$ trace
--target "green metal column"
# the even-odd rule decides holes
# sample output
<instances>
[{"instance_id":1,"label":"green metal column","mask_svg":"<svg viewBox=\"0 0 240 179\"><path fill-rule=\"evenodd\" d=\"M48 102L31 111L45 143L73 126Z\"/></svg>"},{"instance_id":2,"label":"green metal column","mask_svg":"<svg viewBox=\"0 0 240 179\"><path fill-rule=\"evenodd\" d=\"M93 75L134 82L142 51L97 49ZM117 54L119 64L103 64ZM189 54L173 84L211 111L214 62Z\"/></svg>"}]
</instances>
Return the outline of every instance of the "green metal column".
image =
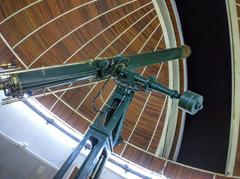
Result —
<instances>
[{"instance_id":1,"label":"green metal column","mask_svg":"<svg viewBox=\"0 0 240 179\"><path fill-rule=\"evenodd\" d=\"M118 85L113 94L107 103L102 110L105 112L100 112L94 122L90 127L85 135L83 139L76 148L70 155L63 165L54 177L54 179L61 179L79 154L81 150L88 141L91 143L92 148L90 153L84 161L80 168L76 177L78 179L83 179L91 177L92 178L98 178L104 165L112 151L113 151L113 147L117 144L119 139L123 123L129 105L132 99L134 93L131 89L127 89L119 85Z\"/></svg>"}]
</instances>

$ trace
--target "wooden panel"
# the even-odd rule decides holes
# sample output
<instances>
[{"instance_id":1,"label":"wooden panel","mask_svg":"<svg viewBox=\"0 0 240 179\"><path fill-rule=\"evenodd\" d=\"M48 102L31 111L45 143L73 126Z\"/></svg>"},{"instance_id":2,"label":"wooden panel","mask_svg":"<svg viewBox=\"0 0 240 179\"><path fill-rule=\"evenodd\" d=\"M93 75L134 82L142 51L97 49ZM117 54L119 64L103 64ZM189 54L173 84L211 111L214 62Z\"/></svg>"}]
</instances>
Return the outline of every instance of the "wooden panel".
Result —
<instances>
[{"instance_id":1,"label":"wooden panel","mask_svg":"<svg viewBox=\"0 0 240 179\"><path fill-rule=\"evenodd\" d=\"M133 129L134 126L142 110L144 103L145 102L147 98L147 94L143 92L137 92L139 93L135 93L134 97L131 103L125 119L123 129L122 136L124 140L128 140L128 138Z\"/></svg>"},{"instance_id":2,"label":"wooden panel","mask_svg":"<svg viewBox=\"0 0 240 179\"><path fill-rule=\"evenodd\" d=\"M127 142L138 141L140 142L141 140L136 140L129 141L131 136L134 131L133 130L137 129L136 126L136 121L141 118L141 116L139 116L144 109L143 108L144 104L147 99L148 94L144 93L139 94L139 92L137 92L134 97L132 103L129 108L129 110L127 114L126 119L124 123L124 127L122 135L123 137ZM158 68L154 67L148 67L144 73L143 72L143 76L147 77L151 75L151 74L155 76L156 75L159 67L158 65ZM139 138L143 139L145 138L140 136L144 136L146 135L142 130L141 135L137 135L137 138L139 139ZM157 38L155 37L154 36L150 39L155 39L153 38L160 39L160 35L158 35ZM152 50L157 47L151 46L153 47L150 47ZM148 50L144 46L143 51ZM156 40L153 44L155 43L156 44L158 43ZM165 76L166 75L165 73L161 76ZM146 129L149 126L145 126ZM142 116L145 114L143 112ZM140 43L139 41L138 45ZM125 152L123 151L122 151L120 152ZM156 34L155 32L154 35ZM136 138L136 135L134 135L135 136ZM136 105L135 103L136 101ZM145 118L147 118L146 116ZM125 151L125 148L124 149Z\"/></svg>"},{"instance_id":3,"label":"wooden panel","mask_svg":"<svg viewBox=\"0 0 240 179\"><path fill-rule=\"evenodd\" d=\"M44 27L45 31L42 30L37 32L32 35L17 47L16 50L22 59L30 62L26 64L28 64L33 61L37 58L50 47L60 39L64 37L61 42L63 45L60 44L60 48L58 42L54 49L59 49L63 49L66 55L55 56L60 58L68 56L74 52L80 47L88 41L95 35L100 32L121 17L126 14L121 8L114 10L114 7L118 5L114 4L116 3L104 5L101 3L104 1L99 1L94 7L93 4L87 5L91 7L81 8L81 11L78 11L78 14L69 14L69 18L63 19L59 22L56 22L49 24L53 27ZM100 17L93 21L91 21L73 33L65 35L74 30L90 20L95 17L109 10L113 10L107 14ZM57 58L53 58L54 56L51 58L52 64L59 62ZM98 11L94 10L95 6L105 7L103 9ZM140 18L143 12L149 10L149 6L140 14ZM87 59L90 57L86 55L83 59ZM130 9L126 12L131 12L134 7ZM99 48L94 47L90 52ZM112 18L108 18L110 13ZM104 41L100 43L95 43L101 45ZM90 13L98 13L96 14L88 14ZM65 51L63 48L63 47L67 48ZM45 58L48 60L49 64L49 58ZM111 2L117 2L115 1L108 1ZM66 18L64 16L60 18ZM82 19L86 17L88 19ZM80 22L74 22L78 20ZM27 44L33 44L30 46ZM39 65L45 65L40 63ZM121 4L125 3L123 1ZM85 51L86 53L90 51Z\"/></svg>"},{"instance_id":4,"label":"wooden panel","mask_svg":"<svg viewBox=\"0 0 240 179\"><path fill-rule=\"evenodd\" d=\"M176 129L174 136L173 142L169 157L168 158L169 160L173 160L173 159L177 145L177 144L179 137L180 130L182 123L181 124L182 120L182 110L177 111L179 112L177 120Z\"/></svg>"},{"instance_id":5,"label":"wooden panel","mask_svg":"<svg viewBox=\"0 0 240 179\"><path fill-rule=\"evenodd\" d=\"M87 86L79 88L72 90L68 90L62 97L63 100L69 104L72 108L77 109L80 104L80 103L85 97L91 89L93 86L94 85L91 85Z\"/></svg>"},{"instance_id":6,"label":"wooden panel","mask_svg":"<svg viewBox=\"0 0 240 179\"><path fill-rule=\"evenodd\" d=\"M178 46L181 45L180 41L180 37L177 24L177 20L176 22L174 11L172 5L171 0L167 0L164 2L166 2L168 9L172 22L175 34L176 42Z\"/></svg>"},{"instance_id":7,"label":"wooden panel","mask_svg":"<svg viewBox=\"0 0 240 179\"><path fill-rule=\"evenodd\" d=\"M240 176L240 132L239 130L238 141L237 152L235 162L234 175L236 176Z\"/></svg>"},{"instance_id":8,"label":"wooden panel","mask_svg":"<svg viewBox=\"0 0 240 179\"><path fill-rule=\"evenodd\" d=\"M237 16L240 17L240 4L236 6L237 8Z\"/></svg>"},{"instance_id":9,"label":"wooden panel","mask_svg":"<svg viewBox=\"0 0 240 179\"><path fill-rule=\"evenodd\" d=\"M67 123L74 128L78 130L82 133L85 133L86 130L90 124L90 123L83 118L75 112L65 105L60 101L55 105L55 106L52 111L53 112L61 119L65 122Z\"/></svg>"},{"instance_id":10,"label":"wooden panel","mask_svg":"<svg viewBox=\"0 0 240 179\"><path fill-rule=\"evenodd\" d=\"M43 96L36 99L48 109L52 107L51 106L57 101L57 98L53 95L49 95L47 96Z\"/></svg>"},{"instance_id":11,"label":"wooden panel","mask_svg":"<svg viewBox=\"0 0 240 179\"><path fill-rule=\"evenodd\" d=\"M17 64L18 65L20 65L21 66L19 62L20 61L16 61L15 57L8 47L6 45L2 39L0 37L0 58L1 56L0 61L0 63L4 63L11 62L15 61Z\"/></svg>"},{"instance_id":12,"label":"wooden panel","mask_svg":"<svg viewBox=\"0 0 240 179\"><path fill-rule=\"evenodd\" d=\"M131 143L145 150L147 150L149 143L153 135L159 118L161 118L161 112L163 105L165 97L160 95L158 99L156 96L150 96L150 97L146 106L136 128L133 133L132 137L130 139L130 143Z\"/></svg>"},{"instance_id":13,"label":"wooden panel","mask_svg":"<svg viewBox=\"0 0 240 179\"><path fill-rule=\"evenodd\" d=\"M125 150L126 142L124 141L118 145L114 147L114 153L120 156L121 156L123 150Z\"/></svg>"},{"instance_id":14,"label":"wooden panel","mask_svg":"<svg viewBox=\"0 0 240 179\"><path fill-rule=\"evenodd\" d=\"M165 120L167 109L167 97L165 103L163 110L162 108L162 113L160 118L157 120L159 120L158 123L155 133L152 137L153 137L152 140L152 141L149 147L148 152L155 153L157 149L158 145L160 141L160 139L162 135L162 130L164 126Z\"/></svg>"},{"instance_id":15,"label":"wooden panel","mask_svg":"<svg viewBox=\"0 0 240 179\"><path fill-rule=\"evenodd\" d=\"M34 0L17 0L19 1L13 0L2 0L0 4L0 21L1 21L0 23L2 23L2 21L8 17L9 17L15 14L16 13L18 13L22 8L26 8L27 6L31 6L31 4L33 4L38 1Z\"/></svg>"},{"instance_id":16,"label":"wooden panel","mask_svg":"<svg viewBox=\"0 0 240 179\"><path fill-rule=\"evenodd\" d=\"M75 179L76 176L79 170L79 168L75 167L74 168L71 172L70 177L69 175L69 179Z\"/></svg>"},{"instance_id":17,"label":"wooden panel","mask_svg":"<svg viewBox=\"0 0 240 179\"><path fill-rule=\"evenodd\" d=\"M92 121L96 117L97 111L94 110L92 106L93 100L101 88L102 88L103 82L100 83L96 85L96 86L88 96L86 99L79 108L78 111L88 118L88 119ZM106 86L102 96L104 100L105 99L106 100L109 95L112 91L115 85L112 80ZM103 104L103 100L102 102L99 97L96 101L96 107L100 110Z\"/></svg>"},{"instance_id":18,"label":"wooden panel","mask_svg":"<svg viewBox=\"0 0 240 179\"><path fill-rule=\"evenodd\" d=\"M148 151L154 153L155 153L161 137L163 128L164 126L166 114L167 108L167 100L166 96L155 92L153 92L152 95L155 99L156 98L159 103L161 103L162 109L157 111L160 111L160 115L156 124L157 124L155 133L153 133L153 135L151 139L152 140L150 145L148 147ZM165 86L169 86L168 75L168 63L163 63L160 75L159 76L157 79L161 84Z\"/></svg>"},{"instance_id":19,"label":"wooden panel","mask_svg":"<svg viewBox=\"0 0 240 179\"><path fill-rule=\"evenodd\" d=\"M148 169L152 171L158 172L162 170L164 165L165 161L154 156L146 153L133 147L129 145L127 145L125 152L124 151L123 157Z\"/></svg>"},{"instance_id":20,"label":"wooden panel","mask_svg":"<svg viewBox=\"0 0 240 179\"><path fill-rule=\"evenodd\" d=\"M166 167L164 171L164 175L169 178L180 179L184 178L185 179L212 179L214 175L206 173L192 169L176 164L169 162L168 162Z\"/></svg>"},{"instance_id":21,"label":"wooden panel","mask_svg":"<svg viewBox=\"0 0 240 179\"><path fill-rule=\"evenodd\" d=\"M145 150L147 149L152 136L156 125L159 118L161 114L161 109L162 109L165 97L164 95L150 95L149 93L149 97L145 107L141 116L133 133L130 139L130 143L131 143ZM152 75L156 76L160 67L160 65L157 69L157 66L152 66L147 68L146 73L145 71L144 76L149 76L148 71Z\"/></svg>"},{"instance_id":22,"label":"wooden panel","mask_svg":"<svg viewBox=\"0 0 240 179\"><path fill-rule=\"evenodd\" d=\"M6 36L9 43L12 46L19 42L21 40L39 27L45 24L51 20L52 19L73 8L85 3L87 1L61 0L55 0L47 1L45 0L31 7L26 9L20 13L17 14L7 21L1 26L1 31L4 36ZM14 26L19 28L16 32L16 29L12 28L10 28ZM50 35L55 36L57 31L54 33Z\"/></svg>"}]
</instances>

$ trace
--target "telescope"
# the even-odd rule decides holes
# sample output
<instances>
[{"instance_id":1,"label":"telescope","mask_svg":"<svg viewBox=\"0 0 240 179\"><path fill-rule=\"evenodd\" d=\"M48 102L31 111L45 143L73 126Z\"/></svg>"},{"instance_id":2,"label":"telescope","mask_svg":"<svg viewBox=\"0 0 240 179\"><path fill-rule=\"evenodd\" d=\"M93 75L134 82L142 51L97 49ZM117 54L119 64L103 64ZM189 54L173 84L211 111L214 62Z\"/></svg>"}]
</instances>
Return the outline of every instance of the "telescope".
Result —
<instances>
[{"instance_id":1,"label":"telescope","mask_svg":"<svg viewBox=\"0 0 240 179\"><path fill-rule=\"evenodd\" d=\"M138 68L177 59L186 58L191 54L191 50L186 44L177 48L168 49L164 50L134 55L123 56L119 56L108 58L102 58L94 60L89 60L82 63L76 63L31 69L14 71L10 65L4 65L5 69L0 74L0 90L4 90L5 96L8 98L3 99L3 104L25 99L36 96L37 93L44 94L46 90L50 90L57 86L60 86L77 82L88 83L106 80L102 88L103 89L107 82L112 78L117 85L113 93L102 109L97 115L95 121L90 126L83 139L74 150L55 175L53 179L61 179L69 169L73 162L87 142L90 142L91 147L91 151L81 166L75 178L79 179L92 178L98 178L100 175L104 166L115 146L121 143L121 132L124 120L130 103L131 103L134 93L138 91L143 91L147 92L154 91L162 93L173 99L177 99L179 108L193 115L202 109L203 96L190 91L186 91L182 94L175 90L164 86L157 81L154 77L144 77L133 71Z\"/></svg>"},{"instance_id":2,"label":"telescope","mask_svg":"<svg viewBox=\"0 0 240 179\"><path fill-rule=\"evenodd\" d=\"M3 99L2 104L7 104L16 101L25 99L26 96L30 97L37 93L41 93L44 94L47 90L57 86L65 85L76 82L92 82L106 79L110 76L116 80L121 70L118 69L130 70L134 69L175 59L185 58L189 56L191 52L190 47L184 45L177 48L175 48L135 55L123 56L119 56L108 58L102 58L94 60L90 60L80 63L76 63L46 67L25 70L9 71L10 65L7 63L8 68L0 72L0 90L4 90L5 95L7 98ZM203 97L190 91L186 91L181 95L179 94L175 96L171 94L176 92L167 88L156 82L155 83L151 82L152 85L148 86L149 90L154 90L165 94L173 98L179 99L179 107L190 114L194 114L201 109ZM135 81L140 84L145 82L141 81L140 75L136 75Z\"/></svg>"}]
</instances>

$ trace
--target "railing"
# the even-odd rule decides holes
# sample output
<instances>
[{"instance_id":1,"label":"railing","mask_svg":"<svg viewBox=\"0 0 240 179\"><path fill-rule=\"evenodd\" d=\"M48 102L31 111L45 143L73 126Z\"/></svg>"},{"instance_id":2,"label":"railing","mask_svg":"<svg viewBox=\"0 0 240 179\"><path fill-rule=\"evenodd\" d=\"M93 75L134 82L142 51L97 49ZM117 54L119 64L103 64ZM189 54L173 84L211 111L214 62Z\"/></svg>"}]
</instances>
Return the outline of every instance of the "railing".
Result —
<instances>
[{"instance_id":1,"label":"railing","mask_svg":"<svg viewBox=\"0 0 240 179\"><path fill-rule=\"evenodd\" d=\"M237 158L237 148L238 148L240 144L238 142L239 135L240 117L240 110L239 112L240 104L240 51L240 44L239 29L238 22L236 5L235 1L230 0L226 0L226 4L228 13L228 17L229 25L231 47L232 65L232 101L231 122L229 144L228 155L226 169L225 173L231 176L237 173L240 173L239 163L237 166L237 161L238 163L240 162L240 158Z\"/></svg>"}]
</instances>

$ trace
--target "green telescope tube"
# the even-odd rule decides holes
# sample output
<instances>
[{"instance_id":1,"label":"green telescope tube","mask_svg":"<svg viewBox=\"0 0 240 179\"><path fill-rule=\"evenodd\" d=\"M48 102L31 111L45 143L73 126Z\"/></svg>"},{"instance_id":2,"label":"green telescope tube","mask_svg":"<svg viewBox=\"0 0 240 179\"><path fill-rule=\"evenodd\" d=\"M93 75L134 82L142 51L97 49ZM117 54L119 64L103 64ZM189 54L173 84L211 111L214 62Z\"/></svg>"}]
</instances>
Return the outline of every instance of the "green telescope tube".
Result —
<instances>
[{"instance_id":1,"label":"green telescope tube","mask_svg":"<svg viewBox=\"0 0 240 179\"><path fill-rule=\"evenodd\" d=\"M28 86L32 86L33 83L38 84L45 84L56 83L56 81L60 81L62 84L62 80L68 81L75 80L80 80L81 78L85 78L91 76L96 76L97 74L98 67L97 63L102 60L98 60L94 61L87 61L84 63L80 63L61 65L54 67L50 67L37 70L30 71L17 74L22 87ZM190 48L185 45L176 48L168 49L164 50L146 53L134 55L124 56L129 59L128 62L127 69L132 69L136 68L141 67L175 59L185 58L189 56L191 52ZM114 60L114 57L106 59L104 60Z\"/></svg>"},{"instance_id":2,"label":"green telescope tube","mask_svg":"<svg viewBox=\"0 0 240 179\"><path fill-rule=\"evenodd\" d=\"M101 80L105 78L112 73L114 69L114 65L124 63L127 69L132 69L145 66L163 62L176 59L185 58L189 56L191 52L190 47L184 45L177 48L167 49L159 51L152 52L134 55L124 56L120 58L116 57L106 58L86 61L82 63L77 63L60 65L56 66L39 68L35 69L25 70L7 73L5 74L13 75L16 80L17 78L19 84L15 84L15 86L18 86L21 91L29 90L42 89L40 88L50 87L58 85L68 84L74 82L89 79L96 81ZM0 89L6 86L0 83ZM14 90L17 88L13 88Z\"/></svg>"},{"instance_id":3,"label":"green telescope tube","mask_svg":"<svg viewBox=\"0 0 240 179\"><path fill-rule=\"evenodd\" d=\"M91 64L91 62L87 62L85 63L79 63L67 65L63 65L54 67L38 69L38 70L27 71L22 73L18 73L17 76L22 90L29 89L33 90L39 88L47 87L51 86L62 85L70 83L77 81L83 80L87 78L95 78L95 77L97 73L97 68L96 64Z\"/></svg>"},{"instance_id":4,"label":"green telescope tube","mask_svg":"<svg viewBox=\"0 0 240 179\"><path fill-rule=\"evenodd\" d=\"M176 59L187 58L191 53L191 49L189 46L185 45L184 45L177 48L173 48L164 50L146 53L136 55L132 55L128 56L129 60L129 64L127 68L130 69L141 67L143 67L147 65L150 65L159 63L167 61Z\"/></svg>"}]
</instances>

